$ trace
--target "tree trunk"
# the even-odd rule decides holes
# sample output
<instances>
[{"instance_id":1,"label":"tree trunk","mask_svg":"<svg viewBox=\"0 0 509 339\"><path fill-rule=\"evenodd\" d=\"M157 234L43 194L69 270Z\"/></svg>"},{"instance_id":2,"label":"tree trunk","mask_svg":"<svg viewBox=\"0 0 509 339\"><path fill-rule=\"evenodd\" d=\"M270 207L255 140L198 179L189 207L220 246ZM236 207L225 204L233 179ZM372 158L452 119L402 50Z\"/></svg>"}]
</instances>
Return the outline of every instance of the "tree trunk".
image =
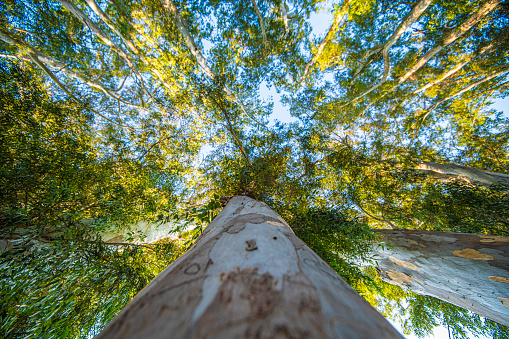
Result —
<instances>
[{"instance_id":1,"label":"tree trunk","mask_svg":"<svg viewBox=\"0 0 509 339\"><path fill-rule=\"evenodd\" d=\"M455 178L462 179L468 182L484 187L489 187L493 185L501 184L509 187L509 175L505 174L486 171L471 167L452 164L442 164L426 161L422 161L416 169L428 172L437 179L444 180ZM509 193L509 189L503 192Z\"/></svg>"},{"instance_id":2,"label":"tree trunk","mask_svg":"<svg viewBox=\"0 0 509 339\"><path fill-rule=\"evenodd\" d=\"M378 270L382 280L405 287L418 294L432 296L451 303L493 320L509 327L509 237L429 231L409 230L377 230L391 247L376 251L382 260L378 262Z\"/></svg>"},{"instance_id":3,"label":"tree trunk","mask_svg":"<svg viewBox=\"0 0 509 339\"><path fill-rule=\"evenodd\" d=\"M341 279L337 274L294 234L285 221L265 204L244 196L234 197L185 254L166 269L132 300L96 338L342 338L401 338L400 334L375 310Z\"/></svg>"}]
</instances>

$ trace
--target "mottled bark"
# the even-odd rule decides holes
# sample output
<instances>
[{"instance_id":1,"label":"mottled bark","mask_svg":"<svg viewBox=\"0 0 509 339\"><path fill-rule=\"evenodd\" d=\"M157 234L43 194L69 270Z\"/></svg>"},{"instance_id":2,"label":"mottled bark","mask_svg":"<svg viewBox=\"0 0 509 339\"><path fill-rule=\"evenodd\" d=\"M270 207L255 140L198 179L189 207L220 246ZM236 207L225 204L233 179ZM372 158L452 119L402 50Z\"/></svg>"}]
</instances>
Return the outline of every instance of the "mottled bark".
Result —
<instances>
[{"instance_id":1,"label":"mottled bark","mask_svg":"<svg viewBox=\"0 0 509 339\"><path fill-rule=\"evenodd\" d=\"M434 177L441 180L445 180L454 178L464 180L470 183L484 187L488 187L500 184L509 186L509 175L505 174L486 171L471 167L452 164L442 164L426 161L422 161L416 169L428 172Z\"/></svg>"},{"instance_id":2,"label":"mottled bark","mask_svg":"<svg viewBox=\"0 0 509 339\"><path fill-rule=\"evenodd\" d=\"M376 251L381 259L378 263L379 272L382 279L390 283L402 286L418 294L432 296L451 303L493 320L501 324L509 326L509 237L413 230L378 230L379 234L383 236L384 241L392 246Z\"/></svg>"},{"instance_id":3,"label":"mottled bark","mask_svg":"<svg viewBox=\"0 0 509 339\"><path fill-rule=\"evenodd\" d=\"M159 275L122 310L101 333L98 338L253 338L402 338L395 329L292 232L284 220L266 205L247 197L234 197L185 254Z\"/></svg>"}]
</instances>

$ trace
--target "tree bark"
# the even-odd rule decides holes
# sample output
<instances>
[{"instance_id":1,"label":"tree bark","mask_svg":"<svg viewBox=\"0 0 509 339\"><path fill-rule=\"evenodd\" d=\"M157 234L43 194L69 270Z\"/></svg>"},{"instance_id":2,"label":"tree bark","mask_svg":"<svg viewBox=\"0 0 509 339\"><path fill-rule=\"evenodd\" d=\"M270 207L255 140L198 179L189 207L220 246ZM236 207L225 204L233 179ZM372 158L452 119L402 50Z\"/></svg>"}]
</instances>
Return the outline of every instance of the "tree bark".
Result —
<instances>
[{"instance_id":1,"label":"tree bark","mask_svg":"<svg viewBox=\"0 0 509 339\"><path fill-rule=\"evenodd\" d=\"M352 289L322 260L294 234L286 222L265 204L244 196L234 197L185 254L166 269L132 300L96 338L325 338L402 338L400 334L378 313Z\"/></svg>"},{"instance_id":2,"label":"tree bark","mask_svg":"<svg viewBox=\"0 0 509 339\"><path fill-rule=\"evenodd\" d=\"M486 171L471 167L452 164L442 164L424 161L419 164L417 169L429 172L434 177L441 180L456 178L464 180L470 183L484 187L488 187L499 184L509 186L509 175L505 174ZM509 189L504 191L509 193Z\"/></svg>"},{"instance_id":3,"label":"tree bark","mask_svg":"<svg viewBox=\"0 0 509 339\"><path fill-rule=\"evenodd\" d=\"M509 327L509 237L413 230L376 230L384 239L385 243L391 245L375 252L381 259L378 263L378 270L382 279L390 283L402 286L418 294L432 296L451 303L493 320Z\"/></svg>"}]
</instances>

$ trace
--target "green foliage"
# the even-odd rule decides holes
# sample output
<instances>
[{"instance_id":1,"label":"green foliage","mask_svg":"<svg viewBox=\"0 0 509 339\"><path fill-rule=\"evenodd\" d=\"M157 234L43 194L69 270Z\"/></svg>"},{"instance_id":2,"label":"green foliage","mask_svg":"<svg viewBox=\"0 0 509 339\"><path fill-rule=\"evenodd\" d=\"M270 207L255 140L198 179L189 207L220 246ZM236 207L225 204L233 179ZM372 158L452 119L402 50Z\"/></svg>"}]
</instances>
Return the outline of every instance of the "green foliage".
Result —
<instances>
[{"instance_id":1,"label":"green foliage","mask_svg":"<svg viewBox=\"0 0 509 339\"><path fill-rule=\"evenodd\" d=\"M302 240L337 272L343 277L348 284L353 285L359 280L366 280L365 283L370 283L371 279L364 275L357 264L362 261L370 262L370 253L376 242L376 237L373 231L366 222L352 214L351 211L337 209L311 208L304 211L287 211L286 215L294 215L290 218L286 218L291 225L296 235Z\"/></svg>"},{"instance_id":2,"label":"green foliage","mask_svg":"<svg viewBox=\"0 0 509 339\"><path fill-rule=\"evenodd\" d=\"M415 169L421 161L459 164L509 175L508 119L488 107L493 99L507 96L509 4L503 1L447 47L443 41L488 1L435 1L401 35L384 55L380 49L408 17L414 2L354 1L334 3L328 10L335 16L346 14L338 28L313 36L309 17L325 4L318 0L257 1L261 19L250 1L174 1L190 35L178 30L175 17L157 1L96 1L108 19L102 20L84 0L72 2L102 30L103 39L58 2L43 0L10 0L0 3L0 235L10 250L2 254L2 301L6 306L0 327L12 336L85 337L100 328L134 293L187 246L220 211L219 196L246 194L265 202L289 221L298 235L358 290L382 288L353 264L366 257L376 241L370 229L393 227L508 235L508 200L503 188L483 188L455 178L444 181ZM462 329L493 326L476 320L467 325L466 313L423 299L414 299L416 317L407 325L420 334L429 333L434 325L448 323L460 337ZM173 222L182 239L162 245L132 244L104 245L99 240L102 231L125 230L128 242L143 241L131 228L140 221ZM260 97L262 86L276 87L298 123L267 125L275 103ZM444 47L403 82L402 77L429 51L438 46ZM374 89L388 66L387 81ZM69 323L68 312L78 315L79 321ZM461 327L454 327L452 319L456 311ZM396 304L404 297L396 292L391 295ZM322 55L317 55L320 43L326 42ZM310 68L306 79L301 79L307 64ZM430 314L432 307L441 310L439 315ZM15 58L20 66L4 61ZM23 296L25 286L34 286Z\"/></svg>"},{"instance_id":3,"label":"green foliage","mask_svg":"<svg viewBox=\"0 0 509 339\"><path fill-rule=\"evenodd\" d=\"M126 245L120 246L107 244L98 239L86 237L83 229L80 235L75 234L73 240L44 243L34 246L30 244L22 244L2 254L0 258L1 275L0 282L0 299L3 305L0 314L0 332L3 338L50 338L89 337L99 332L142 288L168 265L182 254L186 248L179 240L161 242L148 246Z\"/></svg>"}]
</instances>

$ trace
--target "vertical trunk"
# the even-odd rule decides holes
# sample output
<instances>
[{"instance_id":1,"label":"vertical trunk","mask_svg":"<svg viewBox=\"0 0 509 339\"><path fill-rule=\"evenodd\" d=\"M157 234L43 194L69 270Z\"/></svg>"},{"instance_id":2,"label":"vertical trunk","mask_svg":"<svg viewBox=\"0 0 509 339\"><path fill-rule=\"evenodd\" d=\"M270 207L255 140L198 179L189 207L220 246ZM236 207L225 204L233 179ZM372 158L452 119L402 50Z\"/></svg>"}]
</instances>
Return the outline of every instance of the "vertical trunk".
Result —
<instances>
[{"instance_id":1,"label":"vertical trunk","mask_svg":"<svg viewBox=\"0 0 509 339\"><path fill-rule=\"evenodd\" d=\"M379 234L383 236L386 243L392 246L376 252L382 258L379 262L379 273L383 280L405 287L418 294L432 296L451 303L493 320L509 327L509 237L413 230L378 230Z\"/></svg>"},{"instance_id":2,"label":"vertical trunk","mask_svg":"<svg viewBox=\"0 0 509 339\"><path fill-rule=\"evenodd\" d=\"M378 313L340 278L335 272L295 235L283 219L266 205L246 197L234 197L186 253L164 271L131 301L97 338L340 338L401 338L397 331Z\"/></svg>"}]
</instances>

